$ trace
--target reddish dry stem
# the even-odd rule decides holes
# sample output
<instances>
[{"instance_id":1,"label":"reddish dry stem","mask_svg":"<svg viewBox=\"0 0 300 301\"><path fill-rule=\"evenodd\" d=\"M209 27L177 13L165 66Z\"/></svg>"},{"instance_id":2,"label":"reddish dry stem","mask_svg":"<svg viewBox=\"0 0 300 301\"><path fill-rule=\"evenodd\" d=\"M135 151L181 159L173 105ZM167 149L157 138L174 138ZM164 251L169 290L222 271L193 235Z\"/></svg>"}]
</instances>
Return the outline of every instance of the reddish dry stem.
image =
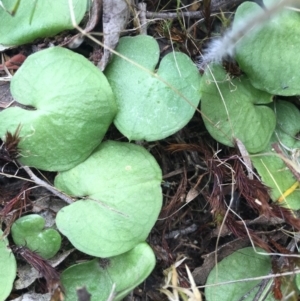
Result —
<instances>
[{"instance_id":1,"label":"reddish dry stem","mask_svg":"<svg viewBox=\"0 0 300 301\"><path fill-rule=\"evenodd\" d=\"M40 273L42 277L44 277L47 283L47 286L50 292L53 292L59 285L60 287L60 278L59 274L50 264L47 260L43 258L38 254L37 253L30 250L27 247L23 246L18 247L13 245L12 249L15 254L19 255L27 262L31 265Z\"/></svg>"},{"instance_id":2,"label":"reddish dry stem","mask_svg":"<svg viewBox=\"0 0 300 301\"><path fill-rule=\"evenodd\" d=\"M0 158L4 160L9 162L13 162L19 155L19 152L18 145L21 140L20 136L21 125L18 125L17 129L16 130L13 134L7 131L5 137L5 141L1 147L0 150Z\"/></svg>"}]
</instances>

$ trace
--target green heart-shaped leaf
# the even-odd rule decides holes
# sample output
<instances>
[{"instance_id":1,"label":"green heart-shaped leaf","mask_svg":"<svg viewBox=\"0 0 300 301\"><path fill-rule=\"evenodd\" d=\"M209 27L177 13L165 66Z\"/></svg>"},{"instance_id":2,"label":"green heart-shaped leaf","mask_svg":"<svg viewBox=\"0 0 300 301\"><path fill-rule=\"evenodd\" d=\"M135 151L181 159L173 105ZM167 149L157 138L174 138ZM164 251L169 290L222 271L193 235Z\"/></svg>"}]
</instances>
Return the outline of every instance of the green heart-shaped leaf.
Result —
<instances>
[{"instance_id":1,"label":"green heart-shaped leaf","mask_svg":"<svg viewBox=\"0 0 300 301\"><path fill-rule=\"evenodd\" d=\"M86 197L86 200L81 200L63 208L57 213L56 222L58 228L71 242L77 249L88 254L99 257L108 257L121 254L129 250L142 241L146 239L158 216L162 203L161 183L162 179L161 170L153 157L142 147L128 143L108 141L101 144L87 160L70 170L59 174L55 180L55 186L70 195Z\"/></svg>"},{"instance_id":2,"label":"green heart-shaped leaf","mask_svg":"<svg viewBox=\"0 0 300 301\"><path fill-rule=\"evenodd\" d=\"M60 47L55 47L35 53L28 58L13 78L11 84L11 91L14 98L23 105L30 106L30 111L19 107L9 108L0 113L0 136L4 136L7 130L13 133L21 123L21 137L23 138L19 144L21 154L20 161L24 164L45 170L58 171L70 169L86 159L101 141L116 112L116 106L111 89L105 77L95 66L82 56Z\"/></svg>"},{"instance_id":3,"label":"green heart-shaped leaf","mask_svg":"<svg viewBox=\"0 0 300 301\"><path fill-rule=\"evenodd\" d=\"M300 289L300 276L298 273L295 277L295 283L298 289L299 291Z\"/></svg>"},{"instance_id":4,"label":"green heart-shaped leaf","mask_svg":"<svg viewBox=\"0 0 300 301\"><path fill-rule=\"evenodd\" d=\"M105 71L107 77L115 94L119 109L119 111L114 121L117 128L130 140L140 140L144 139L150 141L162 139L174 133L184 127L192 117L198 105L201 96L200 91L200 83L201 79L198 70L190 59L185 54L173 52L165 56L160 63L157 73L153 75L156 66L159 58L159 48L157 42L150 36L141 35L136 37L125 37L121 39L116 50L122 55L126 57L145 68L146 70L141 69L135 65L118 56L114 56L111 62ZM159 80L158 75L163 81Z\"/></svg>"},{"instance_id":5,"label":"green heart-shaped leaf","mask_svg":"<svg viewBox=\"0 0 300 301\"><path fill-rule=\"evenodd\" d=\"M296 171L299 172L299 157L300 141L294 137L300 132L300 126L299 122L300 118L300 112L296 106L286 101L279 100L274 104L277 118L277 124L275 132L270 141L267 147L263 150L261 154L257 154L251 158L254 165L265 184L270 188L271 197L274 201L278 200L283 206L295 210L300 210L300 205L299 201L300 197L300 191L297 187L297 180L290 170L288 169L287 164L291 164ZM288 161L285 162L274 150L272 144L276 142L281 149L285 157ZM283 196L292 186L295 186L295 190L290 193Z\"/></svg>"},{"instance_id":6,"label":"green heart-shaped leaf","mask_svg":"<svg viewBox=\"0 0 300 301\"><path fill-rule=\"evenodd\" d=\"M201 108L205 125L210 134L218 141L229 146L234 146L234 139L237 138L243 142L248 152L255 153L264 149L268 143L275 128L276 122L274 112L269 107L262 105L272 102L272 96L265 92L253 88L246 77L231 79L222 67L218 66L211 66L206 69L204 76L203 74L201 92L202 90Z\"/></svg>"},{"instance_id":7,"label":"green heart-shaped leaf","mask_svg":"<svg viewBox=\"0 0 300 301\"><path fill-rule=\"evenodd\" d=\"M236 48L236 58L242 70L247 74L253 85L257 88L273 94L286 96L300 94L300 75L299 71L300 61L299 51L300 47L300 16L298 12L289 9L285 9L276 16L270 19L259 28L251 32L241 39ZM239 6L236 12L233 27L239 29L241 23L251 14L255 15L261 12L263 8L252 2L246 2ZM268 7L275 0L268 0L263 3Z\"/></svg>"},{"instance_id":8,"label":"green heart-shaped leaf","mask_svg":"<svg viewBox=\"0 0 300 301\"><path fill-rule=\"evenodd\" d=\"M154 254L151 248L145 243L140 243L130 251L121 255L107 259L97 259L84 263L72 266L63 272L61 276L61 280L66 294L66 301L70 301L77 300L76 289L85 286L87 290L91 295L91 301L106 301L111 291L114 283L115 285L115 301L121 300L127 295L150 274L154 267L156 262Z\"/></svg>"},{"instance_id":9,"label":"green heart-shaped leaf","mask_svg":"<svg viewBox=\"0 0 300 301\"><path fill-rule=\"evenodd\" d=\"M68 1L68 0L51 1L25 0L3 0L1 1L7 12L0 7L0 44L12 46L13 45L19 45L28 43L38 38L53 36L62 31L73 28ZM73 10L77 24L82 20L87 7L87 0L72 0ZM7 11L12 12L16 8L16 12L14 16L10 15Z\"/></svg>"},{"instance_id":10,"label":"green heart-shaped leaf","mask_svg":"<svg viewBox=\"0 0 300 301\"><path fill-rule=\"evenodd\" d=\"M256 253L251 246L247 248L241 249L233 253L218 263L217 267L214 267L210 273L207 280L206 285L209 285L224 282L262 276L266 276L271 269L271 262L270 257ZM226 301L241 300L252 301L259 288L258 284L259 280L253 281L242 281L225 285L209 286L205 288L205 296L207 301L219 300ZM271 293L264 300L271 301L275 301ZM257 247L255 251L265 253L265 251Z\"/></svg>"},{"instance_id":11,"label":"green heart-shaped leaf","mask_svg":"<svg viewBox=\"0 0 300 301\"><path fill-rule=\"evenodd\" d=\"M14 280L15 279L17 270L15 257L11 251L8 246L8 241L2 237L3 233L0 228L0 300L6 300L6 299L9 295L12 289Z\"/></svg>"},{"instance_id":12,"label":"green heart-shaped leaf","mask_svg":"<svg viewBox=\"0 0 300 301\"><path fill-rule=\"evenodd\" d=\"M57 252L60 248L61 244L61 236L56 230L52 229L44 229L45 225L45 220L40 216L36 214L32 214L19 218L12 226L11 231L13 239L16 245L21 246L25 246L31 250L38 253L41 256L46 259L53 257Z\"/></svg>"}]
</instances>

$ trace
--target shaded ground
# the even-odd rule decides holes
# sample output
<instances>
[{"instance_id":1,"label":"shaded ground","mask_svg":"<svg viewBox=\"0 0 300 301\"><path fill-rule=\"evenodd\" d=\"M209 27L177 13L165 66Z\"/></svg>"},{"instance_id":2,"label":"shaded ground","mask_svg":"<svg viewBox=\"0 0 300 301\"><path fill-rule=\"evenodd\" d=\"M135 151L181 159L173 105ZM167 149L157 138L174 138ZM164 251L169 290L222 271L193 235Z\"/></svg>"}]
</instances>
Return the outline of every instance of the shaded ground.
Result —
<instances>
[{"instance_id":1,"label":"shaded ground","mask_svg":"<svg viewBox=\"0 0 300 301\"><path fill-rule=\"evenodd\" d=\"M235 250L250 245L249 232L255 244L267 250L282 252L290 240L278 230L283 226L287 231L293 228L282 221L281 216L292 225L298 223L288 213L274 204L270 205L267 190L258 180L249 180L245 169L237 150L220 145L209 136L204 126L199 112L197 112L189 124L177 134L161 141L143 144L155 157L162 169L164 181L162 185L164 198L162 211L156 224L148 238L148 242L154 250L157 260L156 268L145 282L137 288L126 300L167 300L166 296L157 291L164 283L163 271L185 256L185 262L192 272L197 285L204 285L208 274L214 264L213 252L218 249L218 258L221 259ZM205 18L202 23L196 24L197 19L185 18L185 27L176 20L172 23L157 21L150 26L148 33L159 40L162 55L171 50L171 39L178 49L188 54L194 61L206 38L220 25L219 21L209 17L210 13L209 8L202 7ZM29 183L21 180L0 176L1 209L21 191L30 187ZM14 218L19 217L21 208L23 214L32 210L34 202L46 196L54 204L56 199L48 191L35 189L11 206L10 210L15 210ZM176 3L165 1L147 1L149 11L159 11L163 8L176 10ZM59 272L71 263L77 262L88 258L88 255L75 251L58 268ZM14 165L1 160L1 168L3 172L22 177L28 177L21 170L18 174ZM178 269L180 287L190 287L190 283L183 263ZM88 42L82 45L78 51L95 60L96 52ZM11 100L6 85L1 83L0 103L3 107ZM7 55L11 57L21 52L28 56L32 50L31 45L8 51ZM106 135L106 139L126 141L113 126ZM34 287L36 292L45 293L47 289L42 280L37 280L30 288ZM237 1L227 1L226 8L233 10ZM49 41L39 41L36 45L40 48L45 47ZM10 300L20 295L24 290L11 293ZM44 175L51 183L55 174L45 173ZM237 215L230 213L225 216L229 204ZM215 10L219 9L222 2L214 1ZM65 241L62 248L69 249L70 245ZM261 200L262 205L255 204L256 199ZM248 234L242 221L247 222Z\"/></svg>"}]
</instances>

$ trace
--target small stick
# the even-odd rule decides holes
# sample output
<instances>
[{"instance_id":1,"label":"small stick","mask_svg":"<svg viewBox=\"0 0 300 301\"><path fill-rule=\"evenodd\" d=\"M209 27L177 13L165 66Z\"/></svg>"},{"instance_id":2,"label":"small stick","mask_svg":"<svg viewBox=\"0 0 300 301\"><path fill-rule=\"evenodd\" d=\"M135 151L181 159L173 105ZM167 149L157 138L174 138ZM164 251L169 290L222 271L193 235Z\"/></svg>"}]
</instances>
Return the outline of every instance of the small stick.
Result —
<instances>
[{"instance_id":1,"label":"small stick","mask_svg":"<svg viewBox=\"0 0 300 301\"><path fill-rule=\"evenodd\" d=\"M144 35L147 35L147 28L146 11L146 3L142 2L138 4L138 8L140 12L139 14L140 28L140 33Z\"/></svg>"},{"instance_id":2,"label":"small stick","mask_svg":"<svg viewBox=\"0 0 300 301\"><path fill-rule=\"evenodd\" d=\"M180 17L187 17L193 19L200 19L204 18L204 15L202 11L197 11L179 12L153 12L147 11L146 13L146 17L149 19L174 19Z\"/></svg>"},{"instance_id":3,"label":"small stick","mask_svg":"<svg viewBox=\"0 0 300 301\"><path fill-rule=\"evenodd\" d=\"M19 163L22 167L27 173L31 179L33 181L38 185L43 187L45 188L64 201L69 204L71 204L75 201L72 198L66 195L55 188L46 182L37 177L28 166L25 166Z\"/></svg>"},{"instance_id":4,"label":"small stick","mask_svg":"<svg viewBox=\"0 0 300 301\"><path fill-rule=\"evenodd\" d=\"M152 12L148 11L145 16L149 19L159 18L160 19L174 19L180 17L186 17L192 19L203 19L205 16L203 12L204 11L193 11L165 12ZM246 0L212 0L211 2L210 11L213 13L228 10L240 4Z\"/></svg>"},{"instance_id":5,"label":"small stick","mask_svg":"<svg viewBox=\"0 0 300 301\"><path fill-rule=\"evenodd\" d=\"M186 235L192 233L196 231L198 227L196 224L192 224L192 225L184 229L180 230L171 231L171 232L165 235L165 238L168 239L172 238L176 238L180 235Z\"/></svg>"}]
</instances>

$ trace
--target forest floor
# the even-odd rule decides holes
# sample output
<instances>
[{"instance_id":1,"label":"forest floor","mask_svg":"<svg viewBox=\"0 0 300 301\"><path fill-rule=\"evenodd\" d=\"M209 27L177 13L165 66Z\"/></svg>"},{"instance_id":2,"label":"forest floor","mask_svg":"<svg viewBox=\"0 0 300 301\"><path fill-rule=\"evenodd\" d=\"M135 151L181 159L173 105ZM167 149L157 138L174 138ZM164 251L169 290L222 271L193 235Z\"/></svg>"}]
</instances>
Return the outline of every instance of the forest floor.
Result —
<instances>
[{"instance_id":1,"label":"forest floor","mask_svg":"<svg viewBox=\"0 0 300 301\"><path fill-rule=\"evenodd\" d=\"M155 158L163 171L163 205L160 215L147 240L154 251L157 261L156 266L150 276L127 297L125 301L158 301L169 300L161 290L170 276L176 273L171 267L183 259L185 260L176 268L179 288L191 288L192 284L187 272L185 265L188 267L197 286L204 286L208 275L216 263L235 251L253 244L262 248L282 251L289 244L289 238L281 233L279 229L293 230L288 224L260 215L259 211L249 204L240 191L240 183L247 180L247 173L238 150L219 144L208 133L204 124L199 110L186 127L172 136L156 142L143 142L142 144ZM199 2L185 1L179 5L186 14L185 18L164 19L164 14L179 12L178 1L157 0L146 0L147 12L158 12L162 15L153 19L147 33L157 39L163 56L174 48L187 54L195 62L208 38L231 18L238 4L243 1L212 1L211 8L208 1ZM7 200L14 195L10 191L20 189L25 185L23 181L16 178L0 176L0 192ZM23 213L30 212L32 205L42 198L47 198L53 203L57 202L59 207L59 200L43 189L33 191L29 196L30 202ZM7 83L2 82L0 86L0 109L12 100ZM77 51L94 61L97 54L87 41ZM10 58L21 52L27 56L32 52L32 44L5 52ZM120 141L128 141L112 126L104 138ZM75 250L65 261L69 262L78 262L90 258ZM30 286L43 294L43 280L39 279ZM5 173L15 174L16 170L13 165L5 165ZM258 180L250 189L256 186L264 193L269 191ZM28 290L24 288L22 291L13 292L8 300L12 300ZM42 173L50 183L54 180L55 173ZM34 46L41 48L43 43L49 45L49 40L38 41ZM26 173L20 171L17 177L27 177ZM64 269L64 262L58 268L59 272ZM68 242L62 242L66 249L70 246ZM203 295L201 300L205 300L204 289L200 288ZM227 211L229 206L236 214ZM192 17L198 12L198 18ZM174 292L169 285L169 292ZM132 24L127 24L130 29Z\"/></svg>"}]
</instances>

